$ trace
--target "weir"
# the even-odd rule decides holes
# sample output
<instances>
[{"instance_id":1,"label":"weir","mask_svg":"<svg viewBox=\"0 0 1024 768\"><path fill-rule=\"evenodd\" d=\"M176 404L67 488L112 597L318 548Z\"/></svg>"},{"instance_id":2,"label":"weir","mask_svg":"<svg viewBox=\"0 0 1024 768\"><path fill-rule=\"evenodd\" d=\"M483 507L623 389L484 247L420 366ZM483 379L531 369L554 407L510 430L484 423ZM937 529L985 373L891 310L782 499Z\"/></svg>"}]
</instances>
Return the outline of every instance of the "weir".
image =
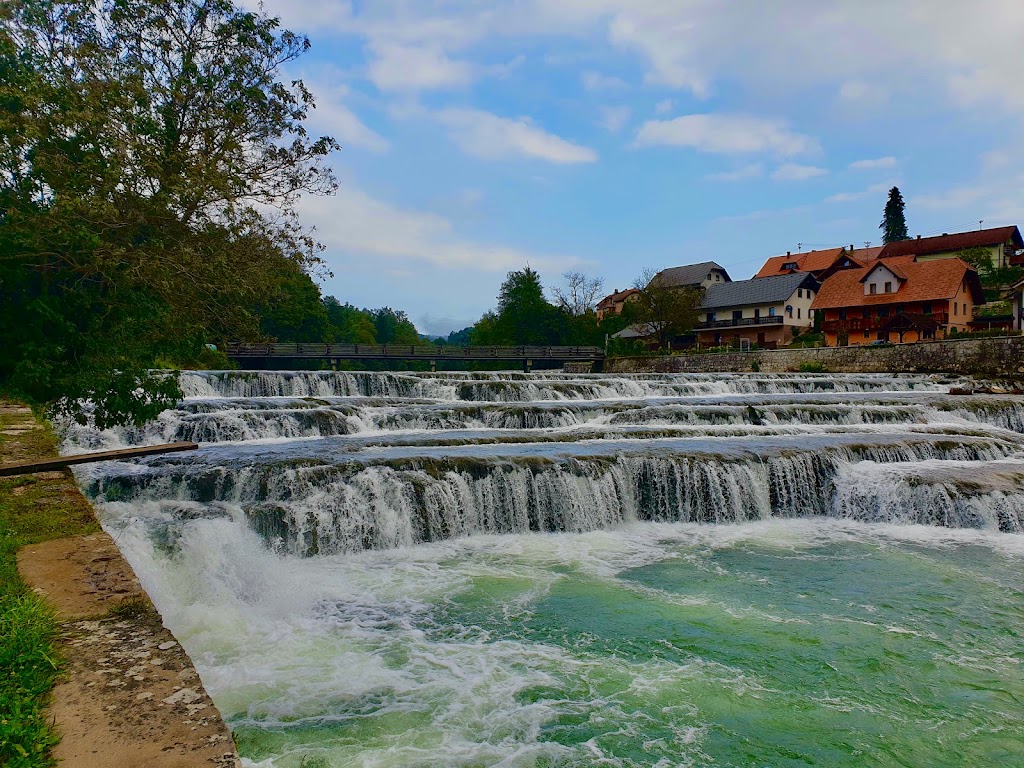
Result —
<instances>
[{"instance_id":1,"label":"weir","mask_svg":"<svg viewBox=\"0 0 1024 768\"><path fill-rule=\"evenodd\" d=\"M692 765L801 762L843 766L878 764L984 764L988 756L1015 753L1024 734L1024 678L1016 661L1024 560L1024 397L963 393L968 382L948 375L762 374L402 373L223 371L182 373L183 401L146 426L108 429L62 424L66 453L192 440L197 451L79 467L75 475L198 669L246 759L268 768L308 765Z\"/></svg>"}]
</instances>

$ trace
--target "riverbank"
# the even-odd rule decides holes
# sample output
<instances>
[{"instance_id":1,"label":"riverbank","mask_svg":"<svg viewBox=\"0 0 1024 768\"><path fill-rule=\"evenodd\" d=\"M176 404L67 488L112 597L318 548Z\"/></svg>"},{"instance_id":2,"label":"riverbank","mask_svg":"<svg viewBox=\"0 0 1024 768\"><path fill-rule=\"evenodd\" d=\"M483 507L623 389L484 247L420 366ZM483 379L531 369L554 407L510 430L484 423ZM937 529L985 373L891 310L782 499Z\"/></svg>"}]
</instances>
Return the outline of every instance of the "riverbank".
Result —
<instances>
[{"instance_id":1,"label":"riverbank","mask_svg":"<svg viewBox=\"0 0 1024 768\"><path fill-rule=\"evenodd\" d=\"M805 371L841 373L943 373L969 375L985 378L1020 378L1024 371L1024 336L960 339L886 346L878 346L801 348L728 353L608 358L604 363L604 373L675 373L750 372L779 373Z\"/></svg>"},{"instance_id":2,"label":"riverbank","mask_svg":"<svg viewBox=\"0 0 1024 768\"><path fill-rule=\"evenodd\" d=\"M13 767L61 764L65 766L232 766L238 763L230 734L206 693L190 660L167 629L111 538L100 529L91 506L83 497L69 472L63 471L0 479L0 668L4 669L0 697L0 763ZM53 457L57 450L55 436L23 406L0 402L0 464Z\"/></svg>"}]
</instances>

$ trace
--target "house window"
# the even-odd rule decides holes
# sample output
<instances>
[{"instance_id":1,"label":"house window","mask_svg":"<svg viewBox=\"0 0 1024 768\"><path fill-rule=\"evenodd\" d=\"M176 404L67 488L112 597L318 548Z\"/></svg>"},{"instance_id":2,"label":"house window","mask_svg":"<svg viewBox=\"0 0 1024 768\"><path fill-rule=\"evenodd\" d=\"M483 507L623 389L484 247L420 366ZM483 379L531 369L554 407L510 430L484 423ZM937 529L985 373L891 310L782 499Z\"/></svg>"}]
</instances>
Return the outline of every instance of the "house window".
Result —
<instances>
[{"instance_id":1,"label":"house window","mask_svg":"<svg viewBox=\"0 0 1024 768\"><path fill-rule=\"evenodd\" d=\"M798 307L797 310L797 318L800 319L801 317L801 308Z\"/></svg>"},{"instance_id":2,"label":"house window","mask_svg":"<svg viewBox=\"0 0 1024 768\"><path fill-rule=\"evenodd\" d=\"M754 318L759 320L760 316L760 308L755 308L754 311Z\"/></svg>"},{"instance_id":3,"label":"house window","mask_svg":"<svg viewBox=\"0 0 1024 768\"><path fill-rule=\"evenodd\" d=\"M841 320L846 320L847 318L847 311L844 309L840 309L838 313L838 319Z\"/></svg>"},{"instance_id":4,"label":"house window","mask_svg":"<svg viewBox=\"0 0 1024 768\"><path fill-rule=\"evenodd\" d=\"M735 321L742 319L742 310L733 310L732 315L732 319Z\"/></svg>"},{"instance_id":5,"label":"house window","mask_svg":"<svg viewBox=\"0 0 1024 768\"><path fill-rule=\"evenodd\" d=\"M862 315L863 319L869 319L870 317L870 311L869 309L865 309L862 311Z\"/></svg>"},{"instance_id":6,"label":"house window","mask_svg":"<svg viewBox=\"0 0 1024 768\"><path fill-rule=\"evenodd\" d=\"M870 336L870 334L868 330L864 330L863 333L863 338L868 339Z\"/></svg>"},{"instance_id":7,"label":"house window","mask_svg":"<svg viewBox=\"0 0 1024 768\"><path fill-rule=\"evenodd\" d=\"M967 316L967 306L965 302L962 306L963 308L962 314L965 316Z\"/></svg>"},{"instance_id":8,"label":"house window","mask_svg":"<svg viewBox=\"0 0 1024 768\"><path fill-rule=\"evenodd\" d=\"M803 291L802 289L798 289L798 298L803 298Z\"/></svg>"},{"instance_id":9,"label":"house window","mask_svg":"<svg viewBox=\"0 0 1024 768\"><path fill-rule=\"evenodd\" d=\"M877 284L873 283L872 283L870 284L869 285L869 293L873 295L877 293Z\"/></svg>"},{"instance_id":10,"label":"house window","mask_svg":"<svg viewBox=\"0 0 1024 768\"><path fill-rule=\"evenodd\" d=\"M775 315L775 307L769 307L768 311L769 317L774 317Z\"/></svg>"},{"instance_id":11,"label":"house window","mask_svg":"<svg viewBox=\"0 0 1024 768\"><path fill-rule=\"evenodd\" d=\"M707 321L710 322L715 322L716 320L716 313L714 312L708 312L707 315Z\"/></svg>"},{"instance_id":12,"label":"house window","mask_svg":"<svg viewBox=\"0 0 1024 768\"><path fill-rule=\"evenodd\" d=\"M783 264L783 270L796 270L797 266L797 262L788 262Z\"/></svg>"},{"instance_id":13,"label":"house window","mask_svg":"<svg viewBox=\"0 0 1024 768\"><path fill-rule=\"evenodd\" d=\"M792 317L793 313L793 309L792 305L787 305L785 309L786 313L789 317Z\"/></svg>"},{"instance_id":14,"label":"house window","mask_svg":"<svg viewBox=\"0 0 1024 768\"><path fill-rule=\"evenodd\" d=\"M884 285L884 292L887 293L891 293L892 291L892 283L891 281L887 281Z\"/></svg>"},{"instance_id":15,"label":"house window","mask_svg":"<svg viewBox=\"0 0 1024 768\"><path fill-rule=\"evenodd\" d=\"M711 281L712 277L712 274L710 273L709 272L706 279L709 281Z\"/></svg>"},{"instance_id":16,"label":"house window","mask_svg":"<svg viewBox=\"0 0 1024 768\"><path fill-rule=\"evenodd\" d=\"M958 304L954 302L953 305L953 312L954 316L958 316Z\"/></svg>"},{"instance_id":17,"label":"house window","mask_svg":"<svg viewBox=\"0 0 1024 768\"><path fill-rule=\"evenodd\" d=\"M877 317L880 318L888 317L889 313L888 308L879 307L877 311Z\"/></svg>"},{"instance_id":18,"label":"house window","mask_svg":"<svg viewBox=\"0 0 1024 768\"><path fill-rule=\"evenodd\" d=\"M931 303L926 303L922 305L921 310L923 314L932 314L932 307Z\"/></svg>"}]
</instances>

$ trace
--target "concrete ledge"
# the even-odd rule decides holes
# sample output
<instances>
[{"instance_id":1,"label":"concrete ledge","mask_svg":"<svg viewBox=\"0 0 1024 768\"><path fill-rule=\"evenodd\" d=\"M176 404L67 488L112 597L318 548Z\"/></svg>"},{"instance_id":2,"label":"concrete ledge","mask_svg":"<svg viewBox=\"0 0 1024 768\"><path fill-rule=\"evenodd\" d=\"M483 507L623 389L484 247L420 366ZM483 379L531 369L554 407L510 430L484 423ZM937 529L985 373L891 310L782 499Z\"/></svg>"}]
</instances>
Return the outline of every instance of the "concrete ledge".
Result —
<instances>
[{"instance_id":1,"label":"concrete ledge","mask_svg":"<svg viewBox=\"0 0 1024 768\"><path fill-rule=\"evenodd\" d=\"M990 338L957 339L880 347L832 347L710 354L610 358L605 361L604 370L609 373L650 373L749 372L755 370L777 373L800 370L801 364L818 364L826 371L841 373L946 373L998 378L1019 377L1024 373L1024 336Z\"/></svg>"}]
</instances>

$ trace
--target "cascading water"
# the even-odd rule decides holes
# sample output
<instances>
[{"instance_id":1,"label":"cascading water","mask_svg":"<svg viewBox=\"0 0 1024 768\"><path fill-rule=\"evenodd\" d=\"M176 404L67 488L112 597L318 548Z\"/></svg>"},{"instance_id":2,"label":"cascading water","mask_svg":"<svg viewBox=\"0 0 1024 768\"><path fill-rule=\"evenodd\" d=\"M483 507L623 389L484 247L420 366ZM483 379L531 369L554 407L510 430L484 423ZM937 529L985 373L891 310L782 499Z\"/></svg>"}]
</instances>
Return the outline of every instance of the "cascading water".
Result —
<instances>
[{"instance_id":1,"label":"cascading water","mask_svg":"<svg viewBox=\"0 0 1024 768\"><path fill-rule=\"evenodd\" d=\"M250 763L269 766L555 766L1012 764L1024 734L1022 657L1011 639L1024 631L1020 602L1024 547L1024 398L1006 395L951 395L949 378L909 375L722 374L625 376L499 373L196 372L181 375L185 401L141 428L65 427L68 451L196 439L199 452L80 468L77 476L195 663Z\"/></svg>"}]
</instances>

